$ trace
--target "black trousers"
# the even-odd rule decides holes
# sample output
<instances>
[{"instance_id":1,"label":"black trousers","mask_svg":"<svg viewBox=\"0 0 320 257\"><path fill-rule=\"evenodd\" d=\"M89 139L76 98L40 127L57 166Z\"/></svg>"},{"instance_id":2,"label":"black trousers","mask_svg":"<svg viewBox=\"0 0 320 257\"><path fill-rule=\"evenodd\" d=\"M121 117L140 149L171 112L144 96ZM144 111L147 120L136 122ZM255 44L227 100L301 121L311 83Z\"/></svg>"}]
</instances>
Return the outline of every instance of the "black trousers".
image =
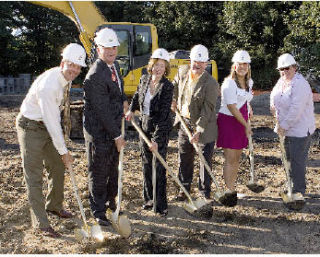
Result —
<instances>
[{"instance_id":1,"label":"black trousers","mask_svg":"<svg viewBox=\"0 0 320 257\"><path fill-rule=\"evenodd\" d=\"M153 155L148 146L140 136L140 145L142 165L143 172L144 178L143 191L143 195L145 202L153 199L152 171L152 165ZM155 163L156 175L156 211L160 212L168 208L167 199L166 184L167 186L166 170L160 162L156 159ZM169 138L169 130L168 133L162 136L160 143L158 140L158 151L161 156L166 160L167 149ZM152 136L152 129L151 131L145 128L152 128L152 126L148 126L146 122L149 122L143 119L149 119L145 116L142 118L143 120L142 130L150 140Z\"/></svg>"},{"instance_id":2,"label":"black trousers","mask_svg":"<svg viewBox=\"0 0 320 257\"><path fill-rule=\"evenodd\" d=\"M194 169L194 157L196 152L192 144L191 144L187 135L183 128L181 127L178 133L179 155L179 178L182 183L185 187L188 192L190 192ZM211 190L211 186L212 180L210 176L203 165L201 165L199 175L198 181L198 185L199 191L209 197ZM211 142L204 145L199 144L203 154L210 168L212 168L212 159L214 147L215 142Z\"/></svg>"},{"instance_id":3,"label":"black trousers","mask_svg":"<svg viewBox=\"0 0 320 257\"><path fill-rule=\"evenodd\" d=\"M87 154L88 164L89 194L90 206L93 214L96 218L100 217L104 217L107 209L106 203L109 201L113 201L117 195L118 185L118 172L119 154L116 147L114 140L110 141L97 140L93 140L84 129L86 150Z\"/></svg>"}]
</instances>

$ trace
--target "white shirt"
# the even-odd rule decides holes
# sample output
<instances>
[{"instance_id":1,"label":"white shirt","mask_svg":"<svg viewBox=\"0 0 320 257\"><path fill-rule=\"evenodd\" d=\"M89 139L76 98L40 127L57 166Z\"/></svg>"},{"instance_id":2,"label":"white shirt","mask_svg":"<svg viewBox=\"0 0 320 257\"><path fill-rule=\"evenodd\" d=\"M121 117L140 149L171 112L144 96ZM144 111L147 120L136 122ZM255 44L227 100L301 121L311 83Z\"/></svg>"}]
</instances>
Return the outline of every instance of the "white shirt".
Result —
<instances>
[{"instance_id":1,"label":"white shirt","mask_svg":"<svg viewBox=\"0 0 320 257\"><path fill-rule=\"evenodd\" d=\"M30 88L26 97L22 103L20 111L23 116L31 120L39 121L43 121L46 127L55 147L60 155L66 154L68 151L64 139L61 123L60 109L63 99L64 87L68 85L69 82L64 78L60 67L54 67L41 74L33 83Z\"/></svg>"},{"instance_id":2,"label":"white shirt","mask_svg":"<svg viewBox=\"0 0 320 257\"><path fill-rule=\"evenodd\" d=\"M150 89L148 86L148 89L146 93L143 105L143 114L148 115L149 117L150 113L150 104L152 97L151 92L150 94Z\"/></svg>"},{"instance_id":3,"label":"white shirt","mask_svg":"<svg viewBox=\"0 0 320 257\"><path fill-rule=\"evenodd\" d=\"M313 99L313 95L309 84L300 73L296 73L290 83L286 85L284 80L280 78L270 94L270 107L275 108L276 112L276 116L281 128L285 129L285 135L295 137L306 137L308 133L313 134L315 130L315 121ZM275 132L279 131L277 125L274 130Z\"/></svg>"},{"instance_id":4,"label":"white shirt","mask_svg":"<svg viewBox=\"0 0 320 257\"><path fill-rule=\"evenodd\" d=\"M121 85L121 81L118 74L117 70L114 64L111 65L107 64L107 65L110 70L110 71L112 75L112 67L113 67L115 71L116 77L120 92L122 93Z\"/></svg>"},{"instance_id":5,"label":"white shirt","mask_svg":"<svg viewBox=\"0 0 320 257\"><path fill-rule=\"evenodd\" d=\"M252 79L250 79L249 84L249 92L244 89L239 88L234 80L229 77L227 77L224 81L221 87L221 106L219 112L230 116L233 116L229 110L227 106L227 105L232 104L236 104L237 109L240 109L247 101L248 103L252 100L253 96L252 91L253 83Z\"/></svg>"}]
</instances>

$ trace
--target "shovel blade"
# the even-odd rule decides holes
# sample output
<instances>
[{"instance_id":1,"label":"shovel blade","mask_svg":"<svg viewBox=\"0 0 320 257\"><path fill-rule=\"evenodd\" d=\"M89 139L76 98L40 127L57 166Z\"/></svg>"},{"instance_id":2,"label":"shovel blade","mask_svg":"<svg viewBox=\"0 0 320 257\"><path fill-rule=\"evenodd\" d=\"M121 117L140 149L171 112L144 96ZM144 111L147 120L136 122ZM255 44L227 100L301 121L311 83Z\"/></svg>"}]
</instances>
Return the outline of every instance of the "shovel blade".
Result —
<instances>
[{"instance_id":1,"label":"shovel blade","mask_svg":"<svg viewBox=\"0 0 320 257\"><path fill-rule=\"evenodd\" d=\"M198 198L197 200L193 201L194 205L191 203L184 203L184 204L183 208L189 213L194 216L202 218L210 219L212 217L213 213L213 209L210 202L209 204L206 200Z\"/></svg>"},{"instance_id":2,"label":"shovel blade","mask_svg":"<svg viewBox=\"0 0 320 257\"><path fill-rule=\"evenodd\" d=\"M89 238L89 233L84 229L75 229L74 231L76 240L79 242L83 241L84 240L88 240Z\"/></svg>"},{"instance_id":3,"label":"shovel blade","mask_svg":"<svg viewBox=\"0 0 320 257\"><path fill-rule=\"evenodd\" d=\"M300 210L304 207L305 203L305 201L303 200L294 200L292 196L291 194L291 196L286 193L282 192L280 195L282 199L285 206L291 210Z\"/></svg>"},{"instance_id":4,"label":"shovel blade","mask_svg":"<svg viewBox=\"0 0 320 257\"><path fill-rule=\"evenodd\" d=\"M110 216L110 217L112 224L113 227L117 232L120 235L124 238L128 238L131 234L132 233L131 228L131 224L129 220L126 215L117 215L116 213L112 213Z\"/></svg>"},{"instance_id":5,"label":"shovel blade","mask_svg":"<svg viewBox=\"0 0 320 257\"><path fill-rule=\"evenodd\" d=\"M130 236L132 231L131 230L131 224L129 220L126 215L120 215L119 220L119 233L122 237L127 238Z\"/></svg>"},{"instance_id":6,"label":"shovel blade","mask_svg":"<svg viewBox=\"0 0 320 257\"><path fill-rule=\"evenodd\" d=\"M105 239L100 226L98 225L93 225L91 228L91 237L95 240L101 242L103 242Z\"/></svg>"},{"instance_id":7,"label":"shovel blade","mask_svg":"<svg viewBox=\"0 0 320 257\"><path fill-rule=\"evenodd\" d=\"M258 185L260 184L250 182L250 183L246 185L248 189L255 193L262 193L260 192L264 191L265 187L262 185Z\"/></svg>"}]
</instances>

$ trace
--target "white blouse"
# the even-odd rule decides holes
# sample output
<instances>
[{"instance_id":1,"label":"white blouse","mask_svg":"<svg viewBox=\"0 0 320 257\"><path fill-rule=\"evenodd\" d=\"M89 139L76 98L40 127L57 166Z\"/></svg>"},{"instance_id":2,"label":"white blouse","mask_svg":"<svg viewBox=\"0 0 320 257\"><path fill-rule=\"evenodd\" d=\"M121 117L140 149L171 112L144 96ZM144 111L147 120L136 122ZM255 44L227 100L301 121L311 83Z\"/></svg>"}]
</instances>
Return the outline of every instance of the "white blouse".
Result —
<instances>
[{"instance_id":1,"label":"white blouse","mask_svg":"<svg viewBox=\"0 0 320 257\"><path fill-rule=\"evenodd\" d=\"M219 112L227 115L232 116L232 115L227 106L227 105L232 104L236 104L237 109L239 109L247 102L249 103L252 99L253 98L252 89L253 85L253 81L254 80L250 79L249 84L249 92L244 89L239 88L234 80L228 77L224 80L224 81L221 87L221 106Z\"/></svg>"}]
</instances>

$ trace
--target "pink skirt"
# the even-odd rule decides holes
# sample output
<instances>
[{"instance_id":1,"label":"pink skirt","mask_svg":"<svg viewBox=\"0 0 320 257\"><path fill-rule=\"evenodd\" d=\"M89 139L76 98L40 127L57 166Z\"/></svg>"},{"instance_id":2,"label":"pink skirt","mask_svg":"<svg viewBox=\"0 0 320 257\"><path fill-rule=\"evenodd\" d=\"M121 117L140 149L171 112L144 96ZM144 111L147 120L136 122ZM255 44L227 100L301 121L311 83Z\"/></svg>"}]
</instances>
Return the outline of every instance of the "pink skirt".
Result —
<instances>
[{"instance_id":1,"label":"pink skirt","mask_svg":"<svg viewBox=\"0 0 320 257\"><path fill-rule=\"evenodd\" d=\"M218 132L217 147L227 148L232 149L242 149L247 147L248 143L248 139L245 132L245 128L234 116L230 116L222 113L218 113L217 123L218 127ZM245 103L239 110L242 115L247 122L248 116L247 103Z\"/></svg>"}]
</instances>

